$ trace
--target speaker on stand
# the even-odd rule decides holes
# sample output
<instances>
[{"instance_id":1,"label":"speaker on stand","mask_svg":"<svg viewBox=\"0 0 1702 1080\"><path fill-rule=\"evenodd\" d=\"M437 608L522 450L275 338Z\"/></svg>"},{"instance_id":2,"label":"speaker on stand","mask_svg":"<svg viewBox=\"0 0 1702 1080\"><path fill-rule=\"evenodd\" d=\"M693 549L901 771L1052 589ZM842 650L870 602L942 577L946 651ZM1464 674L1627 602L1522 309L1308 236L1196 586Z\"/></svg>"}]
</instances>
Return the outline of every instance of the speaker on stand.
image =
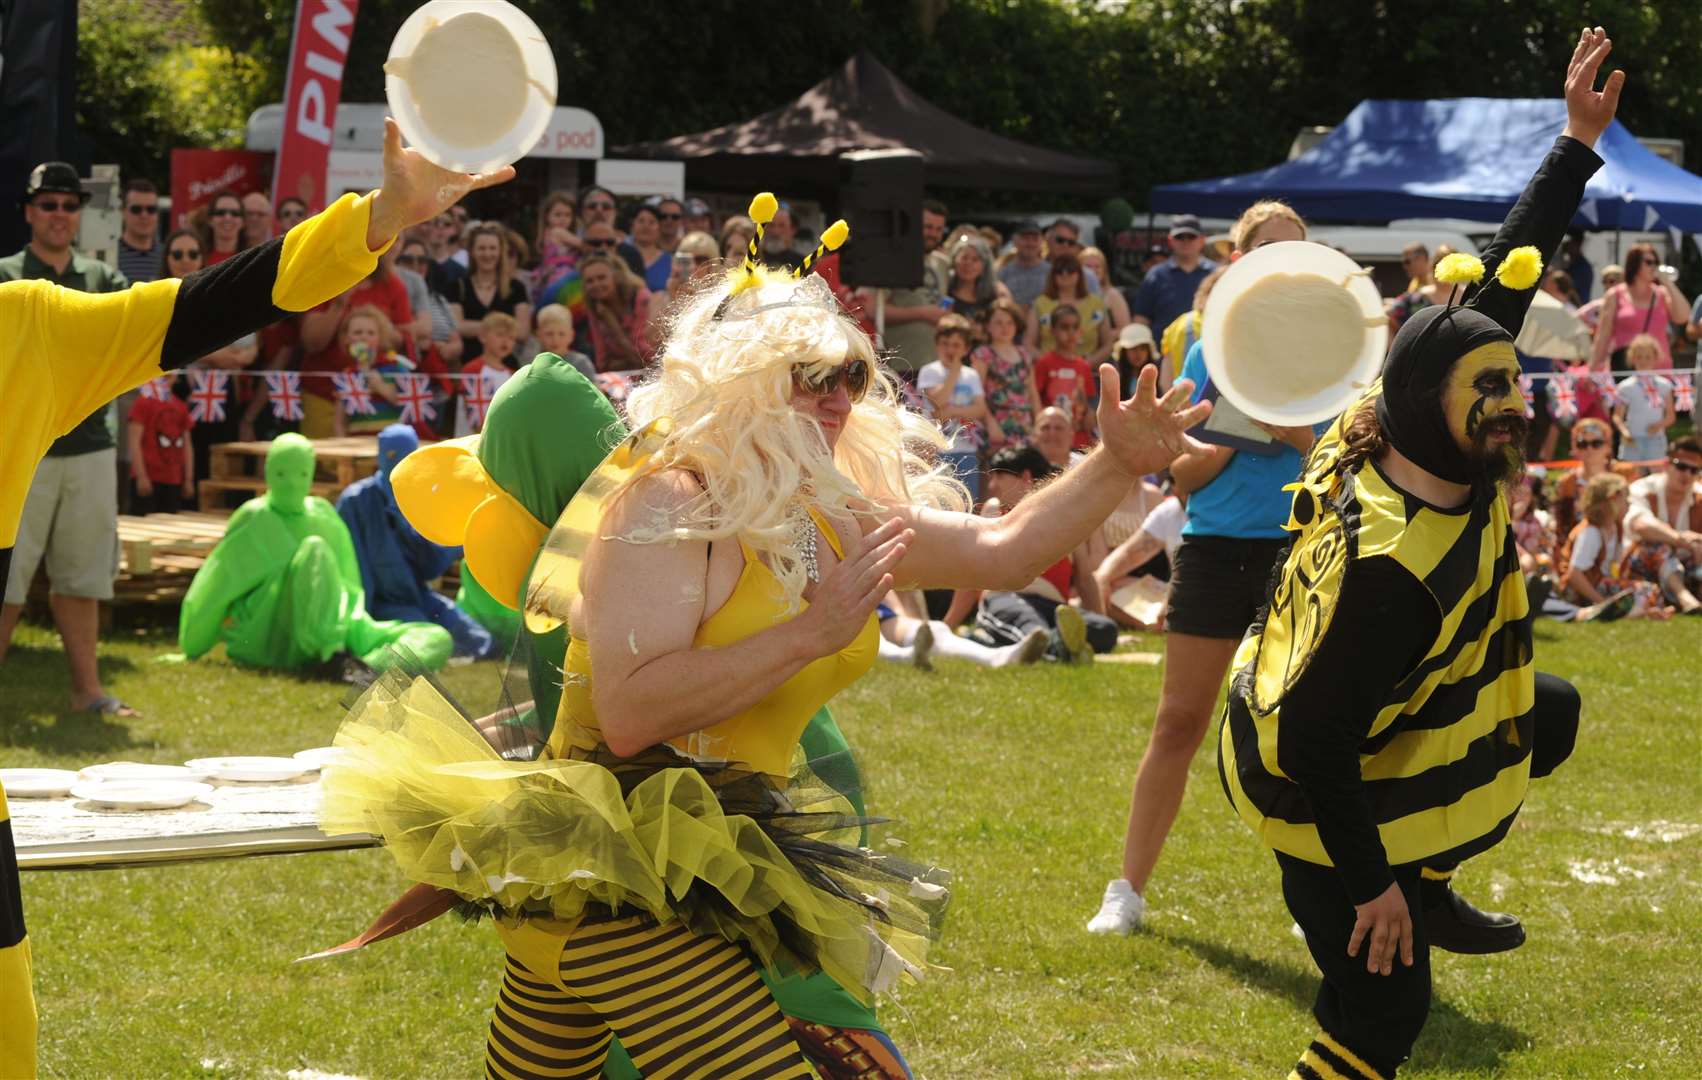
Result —
<instances>
[{"instance_id":1,"label":"speaker on stand","mask_svg":"<svg viewBox=\"0 0 1702 1080\"><path fill-rule=\"evenodd\" d=\"M839 208L850 227L850 237L840 253L840 279L850 286L880 289L913 288L922 285L924 252L921 230L924 170L922 154L909 149L851 151L840 156ZM884 295L876 292L875 319L877 332L884 336Z\"/></svg>"}]
</instances>

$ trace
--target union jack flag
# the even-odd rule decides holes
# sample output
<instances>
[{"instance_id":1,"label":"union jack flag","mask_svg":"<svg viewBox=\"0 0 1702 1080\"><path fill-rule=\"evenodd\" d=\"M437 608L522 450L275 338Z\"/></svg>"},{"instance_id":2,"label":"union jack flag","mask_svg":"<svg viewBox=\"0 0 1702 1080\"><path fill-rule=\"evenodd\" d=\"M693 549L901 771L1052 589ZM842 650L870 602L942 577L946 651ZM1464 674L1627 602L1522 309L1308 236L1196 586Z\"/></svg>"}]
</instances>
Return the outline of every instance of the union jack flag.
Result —
<instances>
[{"instance_id":1,"label":"union jack flag","mask_svg":"<svg viewBox=\"0 0 1702 1080\"><path fill-rule=\"evenodd\" d=\"M1656 377L1651 375L1638 375L1639 385L1650 407L1657 410L1663 408L1664 402Z\"/></svg>"},{"instance_id":2,"label":"union jack flag","mask_svg":"<svg viewBox=\"0 0 1702 1080\"><path fill-rule=\"evenodd\" d=\"M1607 408L1611 409L1619 404L1619 398L1611 373L1597 372L1589 375L1590 379L1596 384L1601 398Z\"/></svg>"},{"instance_id":3,"label":"union jack flag","mask_svg":"<svg viewBox=\"0 0 1702 1080\"><path fill-rule=\"evenodd\" d=\"M412 424L436 419L435 407L432 402L431 381L430 376L422 374L403 374L392 377L398 389L398 400L401 422Z\"/></svg>"},{"instance_id":4,"label":"union jack flag","mask_svg":"<svg viewBox=\"0 0 1702 1080\"><path fill-rule=\"evenodd\" d=\"M1558 373L1549 380L1550 410L1553 417L1558 421L1567 422L1577 417L1576 397L1572 375Z\"/></svg>"},{"instance_id":5,"label":"union jack flag","mask_svg":"<svg viewBox=\"0 0 1702 1080\"><path fill-rule=\"evenodd\" d=\"M170 388L172 380L170 376L160 376L141 384L138 388L140 395L145 398L164 401L171 397Z\"/></svg>"},{"instance_id":6,"label":"union jack flag","mask_svg":"<svg viewBox=\"0 0 1702 1080\"><path fill-rule=\"evenodd\" d=\"M196 423L223 422L226 418L225 405L229 379L228 372L191 370L189 374L191 383L190 412L192 420Z\"/></svg>"},{"instance_id":7,"label":"union jack flag","mask_svg":"<svg viewBox=\"0 0 1702 1080\"><path fill-rule=\"evenodd\" d=\"M1674 401L1675 411L1684 412L1695 412L1695 387L1692 380L1692 375L1688 373L1676 373L1672 376L1674 385Z\"/></svg>"},{"instance_id":8,"label":"union jack flag","mask_svg":"<svg viewBox=\"0 0 1702 1080\"><path fill-rule=\"evenodd\" d=\"M475 432L481 431L495 390L501 385L493 386L486 380L487 371L481 370L462 380L462 399L463 417L468 428Z\"/></svg>"},{"instance_id":9,"label":"union jack flag","mask_svg":"<svg viewBox=\"0 0 1702 1080\"><path fill-rule=\"evenodd\" d=\"M346 415L370 415L376 412L370 391L366 385L363 374L349 372L339 372L332 375L333 386L336 394L341 401Z\"/></svg>"},{"instance_id":10,"label":"union jack flag","mask_svg":"<svg viewBox=\"0 0 1702 1080\"><path fill-rule=\"evenodd\" d=\"M1534 407L1535 398L1532 378L1528 375L1521 374L1518 378L1519 388L1525 402L1525 415L1528 420L1535 416Z\"/></svg>"},{"instance_id":11,"label":"union jack flag","mask_svg":"<svg viewBox=\"0 0 1702 1080\"><path fill-rule=\"evenodd\" d=\"M303 419L303 408L300 386L300 374L295 372L278 371L265 373L264 378L272 413L276 419L287 421Z\"/></svg>"}]
</instances>

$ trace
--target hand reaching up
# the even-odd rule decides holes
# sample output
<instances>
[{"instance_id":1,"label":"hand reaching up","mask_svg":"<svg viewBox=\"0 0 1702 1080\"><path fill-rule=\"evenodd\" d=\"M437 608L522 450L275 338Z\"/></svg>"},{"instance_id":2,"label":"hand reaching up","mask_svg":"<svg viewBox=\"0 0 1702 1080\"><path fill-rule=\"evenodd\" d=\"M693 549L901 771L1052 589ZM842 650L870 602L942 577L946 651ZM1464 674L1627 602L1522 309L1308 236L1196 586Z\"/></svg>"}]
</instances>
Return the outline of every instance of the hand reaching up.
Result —
<instances>
[{"instance_id":1,"label":"hand reaching up","mask_svg":"<svg viewBox=\"0 0 1702 1080\"><path fill-rule=\"evenodd\" d=\"M451 207L469 192L505 182L516 174L512 165L487 173L470 174L445 169L431 162L416 150L403 147L400 130L394 119L387 117L385 123L382 185L373 199L367 241L369 250L377 250L404 229L431 219Z\"/></svg>"},{"instance_id":2,"label":"hand reaching up","mask_svg":"<svg viewBox=\"0 0 1702 1080\"><path fill-rule=\"evenodd\" d=\"M1565 134L1593 147L1615 115L1626 77L1622 70L1612 70L1600 91L1595 90L1596 77L1603 61L1611 50L1612 44L1605 31L1600 27L1583 31L1570 60L1564 86L1568 117Z\"/></svg>"},{"instance_id":3,"label":"hand reaching up","mask_svg":"<svg viewBox=\"0 0 1702 1080\"><path fill-rule=\"evenodd\" d=\"M1116 366L1106 362L1100 366L1100 398L1097 415L1103 445L1128 475L1137 477L1159 472L1183 454L1207 449L1184 433L1208 417L1212 406L1207 402L1189 405L1194 386L1189 380L1178 380L1161 399L1156 394L1157 368L1151 364L1142 369L1130 399L1120 401L1121 383Z\"/></svg>"}]
</instances>

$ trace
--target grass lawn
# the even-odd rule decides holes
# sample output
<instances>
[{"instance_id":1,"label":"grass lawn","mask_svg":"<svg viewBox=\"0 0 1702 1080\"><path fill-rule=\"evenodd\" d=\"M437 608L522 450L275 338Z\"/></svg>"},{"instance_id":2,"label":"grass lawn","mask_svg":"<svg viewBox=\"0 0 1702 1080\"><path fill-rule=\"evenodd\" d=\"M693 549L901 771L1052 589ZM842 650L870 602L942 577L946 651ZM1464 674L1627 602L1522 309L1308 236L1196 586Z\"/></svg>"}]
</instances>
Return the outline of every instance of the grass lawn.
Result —
<instances>
[{"instance_id":1,"label":"grass lawn","mask_svg":"<svg viewBox=\"0 0 1702 1080\"><path fill-rule=\"evenodd\" d=\"M1129 781L1150 728L1161 672L1139 663L992 672L947 662L933 675L883 665L837 700L834 711L861 755L873 811L899 817L908 848L956 871L954 907L937 960L952 969L888 1002L882 1015L920 1077L1283 1077L1311 1034L1315 973L1281 903L1274 861L1232 814L1218 786L1212 738L1196 758L1186 804L1149 893L1149 929L1125 940L1094 938L1082 930L1117 863ZM1522 950L1494 958L1435 955L1435 1005L1405 1077L1696 1077L1702 1067L1702 710L1697 693L1702 621L1664 625L1539 626L1539 664L1576 682L1586 705L1577 754L1553 778L1537 783L1511 836L1460 874L1462 892L1486 907L1520 913L1530 934ZM407 885L381 850L117 871L25 873L22 885L35 953L44 1077L281 1077L295 1069L362 1077L472 1077L481 1074L483 1033L501 958L494 933L447 919L349 958L292 966L291 958L349 937ZM64 672L52 632L25 625L0 675L0 763L73 767L119 758L166 762L224 753L285 753L328 741L339 719L339 688L212 663L161 664L173 643L160 631L121 628L102 648L107 686L146 712L146 720L118 724L60 713ZM451 686L492 677L491 664L450 671Z\"/></svg>"}]
</instances>

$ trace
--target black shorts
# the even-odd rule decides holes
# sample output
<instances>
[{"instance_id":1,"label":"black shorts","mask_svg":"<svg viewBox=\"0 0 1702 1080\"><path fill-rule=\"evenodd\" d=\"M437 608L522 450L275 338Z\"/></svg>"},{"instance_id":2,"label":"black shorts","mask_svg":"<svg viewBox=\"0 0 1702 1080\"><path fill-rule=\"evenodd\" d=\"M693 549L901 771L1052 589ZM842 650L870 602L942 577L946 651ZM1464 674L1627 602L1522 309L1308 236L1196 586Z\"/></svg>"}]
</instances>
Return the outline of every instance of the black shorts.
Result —
<instances>
[{"instance_id":1,"label":"black shorts","mask_svg":"<svg viewBox=\"0 0 1702 1080\"><path fill-rule=\"evenodd\" d=\"M1184 536L1173 563L1166 628L1170 631L1209 638L1240 640L1266 601L1272 569L1286 554L1291 542L1286 539L1250 539L1216 536Z\"/></svg>"}]
</instances>

